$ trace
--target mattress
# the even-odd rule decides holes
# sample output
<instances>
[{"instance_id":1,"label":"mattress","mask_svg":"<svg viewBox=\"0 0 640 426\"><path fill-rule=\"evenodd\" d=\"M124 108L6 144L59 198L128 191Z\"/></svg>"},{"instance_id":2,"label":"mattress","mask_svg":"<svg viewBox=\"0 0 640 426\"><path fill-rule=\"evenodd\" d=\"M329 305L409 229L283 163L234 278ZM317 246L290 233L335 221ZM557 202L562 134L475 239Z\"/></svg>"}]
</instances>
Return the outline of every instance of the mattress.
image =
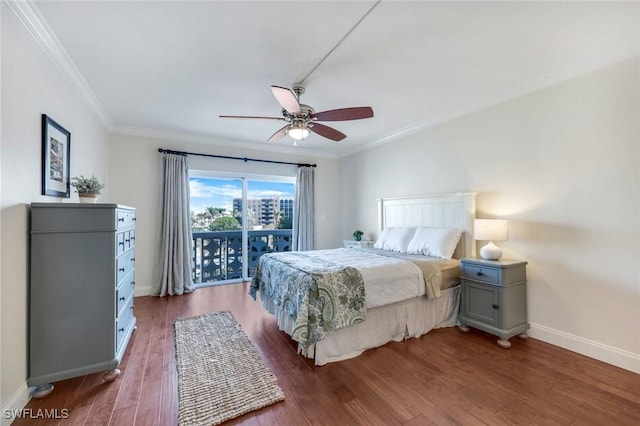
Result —
<instances>
[{"instance_id":1,"label":"mattress","mask_svg":"<svg viewBox=\"0 0 640 426\"><path fill-rule=\"evenodd\" d=\"M305 256L315 257L342 267L355 267L361 274L364 282L366 298L366 305L368 309L397 302L403 300L425 295L430 299L439 297L441 289L451 287L459 282L460 268L458 259L450 260L370 248L339 248L304 252Z\"/></svg>"}]
</instances>

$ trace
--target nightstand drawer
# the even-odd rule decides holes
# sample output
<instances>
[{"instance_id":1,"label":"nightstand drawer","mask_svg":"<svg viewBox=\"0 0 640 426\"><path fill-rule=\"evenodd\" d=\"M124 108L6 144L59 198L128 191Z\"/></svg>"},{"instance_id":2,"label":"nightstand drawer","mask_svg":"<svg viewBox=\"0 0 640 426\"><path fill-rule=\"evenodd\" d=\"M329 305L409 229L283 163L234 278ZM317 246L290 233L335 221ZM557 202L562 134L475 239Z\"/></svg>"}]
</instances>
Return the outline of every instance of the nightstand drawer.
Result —
<instances>
[{"instance_id":1,"label":"nightstand drawer","mask_svg":"<svg viewBox=\"0 0 640 426\"><path fill-rule=\"evenodd\" d=\"M500 269L495 268L465 264L462 264L462 274L463 278L466 278L485 282L489 283L500 284Z\"/></svg>"}]
</instances>

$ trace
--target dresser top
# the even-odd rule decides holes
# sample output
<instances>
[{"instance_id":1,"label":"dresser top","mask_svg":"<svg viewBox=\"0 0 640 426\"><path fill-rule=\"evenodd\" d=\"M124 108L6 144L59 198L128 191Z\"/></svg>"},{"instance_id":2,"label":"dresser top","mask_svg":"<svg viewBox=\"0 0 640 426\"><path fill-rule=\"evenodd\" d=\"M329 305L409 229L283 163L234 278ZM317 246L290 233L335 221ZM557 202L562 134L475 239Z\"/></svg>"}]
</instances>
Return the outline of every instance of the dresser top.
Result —
<instances>
[{"instance_id":1,"label":"dresser top","mask_svg":"<svg viewBox=\"0 0 640 426\"><path fill-rule=\"evenodd\" d=\"M94 208L114 208L135 210L135 207L132 207L119 204L107 203L55 203L35 202L30 204L32 208Z\"/></svg>"}]
</instances>

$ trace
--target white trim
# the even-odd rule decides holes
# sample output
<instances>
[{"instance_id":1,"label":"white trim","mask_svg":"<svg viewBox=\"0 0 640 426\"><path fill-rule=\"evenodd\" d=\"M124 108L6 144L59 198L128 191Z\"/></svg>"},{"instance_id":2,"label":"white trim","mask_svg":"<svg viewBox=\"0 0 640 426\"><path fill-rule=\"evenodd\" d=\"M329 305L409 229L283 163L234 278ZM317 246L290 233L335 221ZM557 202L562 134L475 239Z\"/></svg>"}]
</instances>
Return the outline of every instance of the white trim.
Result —
<instances>
[{"instance_id":1,"label":"white trim","mask_svg":"<svg viewBox=\"0 0 640 426\"><path fill-rule=\"evenodd\" d=\"M419 121L386 134L368 143L362 144L339 154L340 158L354 154L419 132L500 104L562 82L629 60L640 55L640 49L625 55L611 57L595 62L578 64L560 71L549 74L538 79L497 93L487 98L478 99L475 103L468 104L461 108L448 111L424 121Z\"/></svg>"},{"instance_id":2,"label":"white trim","mask_svg":"<svg viewBox=\"0 0 640 426\"><path fill-rule=\"evenodd\" d=\"M7 0L6 3L20 21L32 35L54 64L64 76L88 108L105 127L109 128L113 126L113 121L104 108L48 24L36 5L32 0L19 1L11 0Z\"/></svg>"},{"instance_id":3,"label":"white trim","mask_svg":"<svg viewBox=\"0 0 640 426\"><path fill-rule=\"evenodd\" d=\"M530 328L527 333L532 337L537 339L609 364L640 374L640 355L584 338L568 333L538 324L530 322Z\"/></svg>"},{"instance_id":4,"label":"white trim","mask_svg":"<svg viewBox=\"0 0 640 426\"><path fill-rule=\"evenodd\" d=\"M163 130L130 126L114 126L108 130L112 133L133 136L145 137L170 141L190 142L195 143L246 149L274 153L281 153L299 156L308 156L321 158L336 159L340 158L340 155L336 153L329 153L302 147L299 145L295 147L288 145L269 143L260 144L232 138L224 139L219 136L198 134L186 132Z\"/></svg>"},{"instance_id":5,"label":"white trim","mask_svg":"<svg viewBox=\"0 0 640 426\"><path fill-rule=\"evenodd\" d=\"M5 401L3 401L5 405L2 406L2 411L0 414L0 426L9 426L16 418L12 418L6 419L5 413L23 409L31 399L29 389L26 382L23 382L15 392Z\"/></svg>"}]
</instances>

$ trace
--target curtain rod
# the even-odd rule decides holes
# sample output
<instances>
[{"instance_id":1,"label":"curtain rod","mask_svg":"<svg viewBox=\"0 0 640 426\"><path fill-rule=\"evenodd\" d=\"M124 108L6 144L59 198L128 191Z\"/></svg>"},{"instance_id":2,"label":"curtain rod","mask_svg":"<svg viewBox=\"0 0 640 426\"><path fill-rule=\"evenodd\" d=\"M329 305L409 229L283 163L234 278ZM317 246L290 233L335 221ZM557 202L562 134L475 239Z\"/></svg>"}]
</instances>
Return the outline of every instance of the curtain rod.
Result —
<instances>
[{"instance_id":1,"label":"curtain rod","mask_svg":"<svg viewBox=\"0 0 640 426\"><path fill-rule=\"evenodd\" d=\"M158 152L162 153L166 153L180 155L188 155L208 157L217 158L237 160L241 160L245 162L251 161L254 162L270 163L279 164L295 165L299 167L318 167L314 164L298 163L270 160L256 159L244 157L225 156L221 155L207 154L187 152L181 151L177 151L160 148L159 147Z\"/></svg>"}]
</instances>

